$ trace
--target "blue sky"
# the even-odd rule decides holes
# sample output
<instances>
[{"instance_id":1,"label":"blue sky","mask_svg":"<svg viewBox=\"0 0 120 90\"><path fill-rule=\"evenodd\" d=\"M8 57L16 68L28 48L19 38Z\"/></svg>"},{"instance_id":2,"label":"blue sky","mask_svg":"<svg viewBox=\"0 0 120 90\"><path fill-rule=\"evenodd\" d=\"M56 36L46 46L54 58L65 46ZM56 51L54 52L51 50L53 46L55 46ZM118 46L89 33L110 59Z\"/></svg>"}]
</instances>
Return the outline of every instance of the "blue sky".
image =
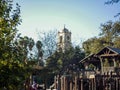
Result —
<instances>
[{"instance_id":1,"label":"blue sky","mask_svg":"<svg viewBox=\"0 0 120 90\"><path fill-rule=\"evenodd\" d=\"M114 18L114 15L118 13L119 11L119 6L118 4L108 5L104 5L104 2L108 0L16 0L14 1L18 2L21 7L21 14L22 22L20 26L18 27L20 34L21 32L23 36L26 35L35 39L36 41L38 37L37 32L39 32L57 29L59 31L64 28L64 23L68 29L72 32L72 37L73 41L82 39L84 40L92 37L97 36L100 31L100 29L99 28L101 23L104 23L110 20L116 21L118 18Z\"/></svg>"}]
</instances>

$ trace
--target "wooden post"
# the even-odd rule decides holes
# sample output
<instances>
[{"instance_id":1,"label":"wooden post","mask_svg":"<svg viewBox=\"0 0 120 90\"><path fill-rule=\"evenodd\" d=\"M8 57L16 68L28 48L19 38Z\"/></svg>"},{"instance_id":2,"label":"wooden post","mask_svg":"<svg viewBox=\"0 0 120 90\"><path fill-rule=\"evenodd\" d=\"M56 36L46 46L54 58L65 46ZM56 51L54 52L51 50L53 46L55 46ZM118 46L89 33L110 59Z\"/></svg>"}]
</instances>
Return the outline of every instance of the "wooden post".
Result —
<instances>
[{"instance_id":1,"label":"wooden post","mask_svg":"<svg viewBox=\"0 0 120 90\"><path fill-rule=\"evenodd\" d=\"M58 83L57 88L59 90L61 90L61 82L59 74L57 77L58 79L57 78L58 82L56 83Z\"/></svg>"},{"instance_id":2,"label":"wooden post","mask_svg":"<svg viewBox=\"0 0 120 90\"><path fill-rule=\"evenodd\" d=\"M105 87L105 74L104 72L102 79L102 86Z\"/></svg>"},{"instance_id":3,"label":"wooden post","mask_svg":"<svg viewBox=\"0 0 120 90\"><path fill-rule=\"evenodd\" d=\"M116 79L116 90L118 90L118 76Z\"/></svg>"},{"instance_id":4,"label":"wooden post","mask_svg":"<svg viewBox=\"0 0 120 90\"><path fill-rule=\"evenodd\" d=\"M93 79L91 79L92 83L91 81L92 86L92 90L94 90L94 86Z\"/></svg>"},{"instance_id":5,"label":"wooden post","mask_svg":"<svg viewBox=\"0 0 120 90\"><path fill-rule=\"evenodd\" d=\"M65 90L68 90L68 79L69 78L65 77Z\"/></svg>"},{"instance_id":6,"label":"wooden post","mask_svg":"<svg viewBox=\"0 0 120 90\"><path fill-rule=\"evenodd\" d=\"M118 90L120 90L120 79L118 79Z\"/></svg>"},{"instance_id":7,"label":"wooden post","mask_svg":"<svg viewBox=\"0 0 120 90\"><path fill-rule=\"evenodd\" d=\"M103 75L103 64L102 59L103 58L99 57L101 64L101 72Z\"/></svg>"},{"instance_id":8,"label":"wooden post","mask_svg":"<svg viewBox=\"0 0 120 90\"><path fill-rule=\"evenodd\" d=\"M115 80L115 90L117 90L116 87L116 80L117 76L114 80Z\"/></svg>"},{"instance_id":9,"label":"wooden post","mask_svg":"<svg viewBox=\"0 0 120 90\"><path fill-rule=\"evenodd\" d=\"M83 90L83 79L81 77L81 90Z\"/></svg>"},{"instance_id":10,"label":"wooden post","mask_svg":"<svg viewBox=\"0 0 120 90\"><path fill-rule=\"evenodd\" d=\"M75 76L75 90L77 90L77 76Z\"/></svg>"},{"instance_id":11,"label":"wooden post","mask_svg":"<svg viewBox=\"0 0 120 90\"><path fill-rule=\"evenodd\" d=\"M62 90L66 90L66 80L65 82L66 77L64 75L63 79L64 85L64 89Z\"/></svg>"},{"instance_id":12,"label":"wooden post","mask_svg":"<svg viewBox=\"0 0 120 90\"><path fill-rule=\"evenodd\" d=\"M72 80L71 82L70 80L70 90L73 90Z\"/></svg>"},{"instance_id":13,"label":"wooden post","mask_svg":"<svg viewBox=\"0 0 120 90\"><path fill-rule=\"evenodd\" d=\"M91 80L89 80L89 90L91 90Z\"/></svg>"},{"instance_id":14,"label":"wooden post","mask_svg":"<svg viewBox=\"0 0 120 90\"><path fill-rule=\"evenodd\" d=\"M33 83L33 77L31 73L30 78L30 85L34 84Z\"/></svg>"},{"instance_id":15,"label":"wooden post","mask_svg":"<svg viewBox=\"0 0 120 90\"><path fill-rule=\"evenodd\" d=\"M109 84L109 90L111 90L111 87L112 89L110 82Z\"/></svg>"},{"instance_id":16,"label":"wooden post","mask_svg":"<svg viewBox=\"0 0 120 90\"><path fill-rule=\"evenodd\" d=\"M54 88L57 89L57 80L56 82L57 77L55 75L54 80L54 84L55 84Z\"/></svg>"},{"instance_id":17,"label":"wooden post","mask_svg":"<svg viewBox=\"0 0 120 90\"><path fill-rule=\"evenodd\" d=\"M61 90L64 90L64 86L63 77L61 77Z\"/></svg>"},{"instance_id":18,"label":"wooden post","mask_svg":"<svg viewBox=\"0 0 120 90\"><path fill-rule=\"evenodd\" d=\"M117 66L116 63L115 59L113 59L114 65L115 68Z\"/></svg>"},{"instance_id":19,"label":"wooden post","mask_svg":"<svg viewBox=\"0 0 120 90\"><path fill-rule=\"evenodd\" d=\"M94 81L94 90L96 90L96 81L94 77L93 81L94 79L93 83Z\"/></svg>"}]
</instances>

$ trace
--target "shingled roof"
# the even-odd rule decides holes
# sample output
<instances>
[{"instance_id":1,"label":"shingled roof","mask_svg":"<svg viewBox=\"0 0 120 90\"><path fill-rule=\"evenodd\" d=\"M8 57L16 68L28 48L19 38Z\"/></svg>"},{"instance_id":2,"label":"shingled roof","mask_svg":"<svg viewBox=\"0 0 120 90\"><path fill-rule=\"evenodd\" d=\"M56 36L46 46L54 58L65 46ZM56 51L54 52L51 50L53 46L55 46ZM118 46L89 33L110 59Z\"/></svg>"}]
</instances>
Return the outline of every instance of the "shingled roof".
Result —
<instances>
[{"instance_id":1,"label":"shingled roof","mask_svg":"<svg viewBox=\"0 0 120 90\"><path fill-rule=\"evenodd\" d=\"M115 48L109 47L108 48L117 53L120 54L120 49L119 48Z\"/></svg>"}]
</instances>

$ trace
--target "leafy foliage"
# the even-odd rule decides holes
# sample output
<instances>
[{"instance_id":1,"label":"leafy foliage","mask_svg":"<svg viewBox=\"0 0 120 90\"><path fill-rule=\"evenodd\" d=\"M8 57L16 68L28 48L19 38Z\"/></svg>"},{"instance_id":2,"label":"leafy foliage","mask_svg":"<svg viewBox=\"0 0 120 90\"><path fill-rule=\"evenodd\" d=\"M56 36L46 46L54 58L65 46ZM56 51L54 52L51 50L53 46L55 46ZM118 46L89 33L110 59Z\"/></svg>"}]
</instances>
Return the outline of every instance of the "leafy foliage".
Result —
<instances>
[{"instance_id":1,"label":"leafy foliage","mask_svg":"<svg viewBox=\"0 0 120 90\"><path fill-rule=\"evenodd\" d=\"M40 66L44 66L44 63L42 59L43 55L43 53L42 46L43 46L41 42L42 41L37 41L36 45L38 52L37 59L39 63Z\"/></svg>"},{"instance_id":2,"label":"leafy foliage","mask_svg":"<svg viewBox=\"0 0 120 90\"><path fill-rule=\"evenodd\" d=\"M83 42L83 47L85 51L86 55L88 55L92 53L96 53L101 50L101 47L102 49L105 45L105 42L103 38L99 38L93 37L95 38L88 39L87 41Z\"/></svg>"},{"instance_id":3,"label":"leafy foliage","mask_svg":"<svg viewBox=\"0 0 120 90\"><path fill-rule=\"evenodd\" d=\"M15 10L13 7L13 1L11 0L0 0L0 84L0 90L5 90L3 89L10 90L19 90L23 88L24 82L26 78L28 78L31 72L31 68L29 66L25 61L27 58L28 51L31 50L34 44L34 42L31 38L25 37L24 38L17 36L17 26L20 25L21 21L20 14L20 7L17 3ZM29 47L29 50L28 49Z\"/></svg>"},{"instance_id":4,"label":"leafy foliage","mask_svg":"<svg viewBox=\"0 0 120 90\"><path fill-rule=\"evenodd\" d=\"M91 70L94 70L95 68L96 67L92 64L91 64L87 67Z\"/></svg>"},{"instance_id":5,"label":"leafy foliage","mask_svg":"<svg viewBox=\"0 0 120 90\"><path fill-rule=\"evenodd\" d=\"M120 48L119 37L120 39L120 21L113 22L111 21L106 22L108 23L102 24L101 25L101 29L100 27L101 31L98 38L94 37L95 38L91 38L84 42L83 43L83 47L86 53L86 55L93 53L95 53L99 52L102 48L106 46L110 46L118 48Z\"/></svg>"},{"instance_id":6,"label":"leafy foliage","mask_svg":"<svg viewBox=\"0 0 120 90\"><path fill-rule=\"evenodd\" d=\"M57 52L57 51L51 56L46 60L46 68L48 68L50 74L53 75L59 75L57 74L61 75L65 73L69 70L73 70L72 71L76 70L80 70L82 67L80 63L79 65L79 61L84 58L85 54L79 46L74 47L76 48L72 47L68 50L67 49L64 53L62 52ZM53 81L53 78L52 79Z\"/></svg>"}]
</instances>

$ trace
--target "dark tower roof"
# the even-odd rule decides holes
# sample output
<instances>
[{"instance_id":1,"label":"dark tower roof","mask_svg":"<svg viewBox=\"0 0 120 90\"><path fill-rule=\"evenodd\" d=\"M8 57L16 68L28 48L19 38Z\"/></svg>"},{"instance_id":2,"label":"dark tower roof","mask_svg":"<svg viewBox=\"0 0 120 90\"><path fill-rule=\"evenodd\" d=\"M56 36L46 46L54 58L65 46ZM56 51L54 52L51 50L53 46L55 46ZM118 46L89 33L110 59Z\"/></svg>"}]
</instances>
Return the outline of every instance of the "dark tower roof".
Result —
<instances>
[{"instance_id":1,"label":"dark tower roof","mask_svg":"<svg viewBox=\"0 0 120 90\"><path fill-rule=\"evenodd\" d=\"M70 31L66 28L65 28L61 31L66 33Z\"/></svg>"},{"instance_id":2,"label":"dark tower roof","mask_svg":"<svg viewBox=\"0 0 120 90\"><path fill-rule=\"evenodd\" d=\"M64 24L64 29L63 27L62 32L66 32L65 33L69 32L69 31L65 26Z\"/></svg>"}]
</instances>

